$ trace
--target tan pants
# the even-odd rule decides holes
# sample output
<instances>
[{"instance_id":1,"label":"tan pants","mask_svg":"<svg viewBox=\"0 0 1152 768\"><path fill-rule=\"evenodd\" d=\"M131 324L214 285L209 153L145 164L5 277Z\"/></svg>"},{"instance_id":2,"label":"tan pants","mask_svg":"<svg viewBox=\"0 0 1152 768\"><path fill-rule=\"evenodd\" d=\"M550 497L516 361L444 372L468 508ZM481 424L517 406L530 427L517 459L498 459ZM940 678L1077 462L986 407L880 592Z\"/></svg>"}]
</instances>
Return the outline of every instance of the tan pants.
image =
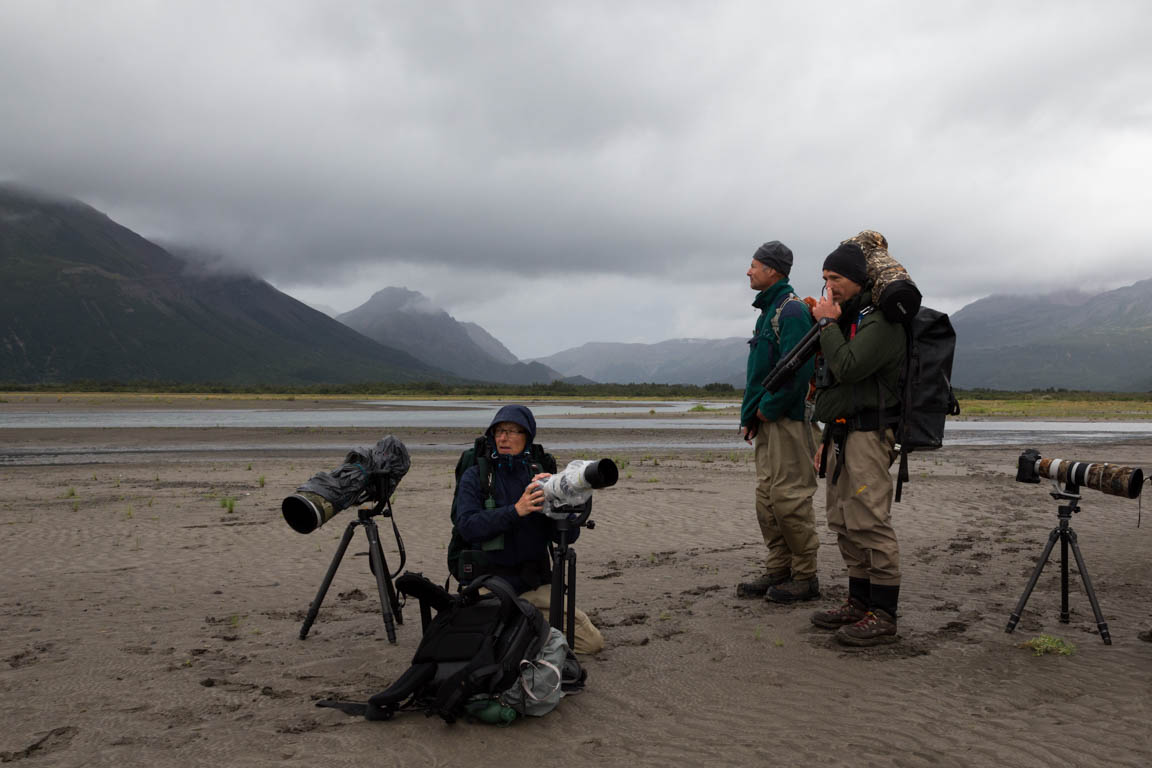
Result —
<instances>
[{"instance_id":1,"label":"tan pants","mask_svg":"<svg viewBox=\"0 0 1152 768\"><path fill-rule=\"evenodd\" d=\"M883 443L876 431L849 432L844 445L844 466L836 483L831 482L840 460L830 444L828 454L826 500L828 528L837 534L837 541L850 577L868 579L872 584L896 586L900 584L900 562L898 542L890 520L893 488L889 470L893 461L893 433L887 429Z\"/></svg>"},{"instance_id":2,"label":"tan pants","mask_svg":"<svg viewBox=\"0 0 1152 768\"><path fill-rule=\"evenodd\" d=\"M575 613L574 642L573 652L580 654L595 654L602 650L605 644L602 634L591 622L587 615L577 607ZM549 615L551 592L551 584L546 584L534 590L525 592L519 595L541 610L547 619Z\"/></svg>"},{"instance_id":3,"label":"tan pants","mask_svg":"<svg viewBox=\"0 0 1152 768\"><path fill-rule=\"evenodd\" d=\"M761 422L755 441L756 487L755 493L757 518L768 553L766 563L768 574L791 570L793 578L806 579L816 575L819 540L816 532L812 498L818 485L812 458L819 441L819 434L814 424L783 418L775 422Z\"/></svg>"}]
</instances>

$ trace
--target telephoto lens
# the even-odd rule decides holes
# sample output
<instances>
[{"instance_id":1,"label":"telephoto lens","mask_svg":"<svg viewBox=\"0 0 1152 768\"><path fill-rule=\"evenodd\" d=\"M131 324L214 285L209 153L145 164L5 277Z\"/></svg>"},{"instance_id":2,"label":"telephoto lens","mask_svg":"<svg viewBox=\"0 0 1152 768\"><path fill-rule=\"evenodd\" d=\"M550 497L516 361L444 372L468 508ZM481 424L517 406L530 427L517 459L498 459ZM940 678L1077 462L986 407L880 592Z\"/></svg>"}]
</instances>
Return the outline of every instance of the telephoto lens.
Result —
<instances>
[{"instance_id":1,"label":"telephoto lens","mask_svg":"<svg viewBox=\"0 0 1152 768\"><path fill-rule=\"evenodd\" d=\"M1144 477L1142 469L1113 464L1042 458L1038 451L1030 448L1021 454L1018 463L1017 482L1038 483L1042 477L1064 484L1090 488L1106 494L1135 499L1141 494Z\"/></svg>"},{"instance_id":2,"label":"telephoto lens","mask_svg":"<svg viewBox=\"0 0 1152 768\"><path fill-rule=\"evenodd\" d=\"M303 534L311 533L348 507L363 503L389 499L410 467L410 459L406 446L391 434L381 439L371 448L358 448L348 452L342 465L331 472L318 472L283 500L281 507L284 519L293 530Z\"/></svg>"}]
</instances>

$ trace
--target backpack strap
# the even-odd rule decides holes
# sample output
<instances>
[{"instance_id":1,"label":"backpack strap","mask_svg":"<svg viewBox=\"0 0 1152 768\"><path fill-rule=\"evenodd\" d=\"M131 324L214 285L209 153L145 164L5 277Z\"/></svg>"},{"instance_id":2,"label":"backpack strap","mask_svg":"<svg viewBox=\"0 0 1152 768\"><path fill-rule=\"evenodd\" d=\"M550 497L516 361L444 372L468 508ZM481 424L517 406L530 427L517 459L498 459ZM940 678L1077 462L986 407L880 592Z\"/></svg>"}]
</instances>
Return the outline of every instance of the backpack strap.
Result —
<instances>
[{"instance_id":1,"label":"backpack strap","mask_svg":"<svg viewBox=\"0 0 1152 768\"><path fill-rule=\"evenodd\" d=\"M778 303L774 313L770 320L770 323L774 333L778 350L780 343L780 323L783 312L786 306L790 302L797 302L806 306L805 302L792 292L788 292Z\"/></svg>"},{"instance_id":2,"label":"backpack strap","mask_svg":"<svg viewBox=\"0 0 1152 768\"><path fill-rule=\"evenodd\" d=\"M905 324L906 337L905 362L903 376L903 390L900 394L900 419L895 436L899 446L899 465L893 502L900 502L902 498L902 488L904 483L910 479L908 464L908 450L907 446L908 430L908 419L912 411L912 392L914 365L914 352L913 332L910 324Z\"/></svg>"},{"instance_id":3,"label":"backpack strap","mask_svg":"<svg viewBox=\"0 0 1152 768\"><path fill-rule=\"evenodd\" d=\"M485 498L485 508L494 508L495 504L491 491L493 476L493 463L488 454L486 437L482 435L476 438L474 442L474 455L481 485L481 493Z\"/></svg>"},{"instance_id":4,"label":"backpack strap","mask_svg":"<svg viewBox=\"0 0 1152 768\"><path fill-rule=\"evenodd\" d=\"M555 457L546 451L542 445L536 443L532 443L529 450L533 462L539 465L543 472L554 474L558 471Z\"/></svg>"}]
</instances>

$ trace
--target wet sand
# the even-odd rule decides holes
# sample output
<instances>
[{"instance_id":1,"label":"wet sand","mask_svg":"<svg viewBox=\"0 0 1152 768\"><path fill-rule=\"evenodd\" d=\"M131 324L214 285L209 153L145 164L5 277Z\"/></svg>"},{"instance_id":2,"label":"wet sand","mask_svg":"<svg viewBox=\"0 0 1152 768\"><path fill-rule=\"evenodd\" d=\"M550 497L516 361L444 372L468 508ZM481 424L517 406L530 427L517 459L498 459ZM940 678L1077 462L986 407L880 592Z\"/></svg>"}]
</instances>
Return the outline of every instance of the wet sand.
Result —
<instances>
[{"instance_id":1,"label":"wet sand","mask_svg":"<svg viewBox=\"0 0 1152 768\"><path fill-rule=\"evenodd\" d=\"M503 728L405 715L377 724L313 706L319 698L366 699L406 670L420 635L416 605L408 605L394 646L386 638L359 531L307 641L296 636L351 513L306 536L293 532L280 518L279 500L315 472L336 467L346 447L373 443L380 435L366 430L125 430L0 430L5 445L59 452L86 445L122 450L99 463L0 467L0 613L5 631L0 636L0 760L47 766L326 765L532 765L572 759L606 765L1146 765L1152 750L1152 643L1139 638L1152 624L1152 521L1137 528L1137 503L1087 490L1073 523L1114 644L1103 645L1073 563L1070 624L1061 624L1057 549L1012 635L1003 629L1057 518L1049 487L1015 483L1017 448L959 447L913 456L912 479L894 513L904 559L900 643L877 649L846 651L807 621L817 604L780 606L736 598L734 586L762 568L763 550L752 510L752 456L730 432L683 430L676 441L732 439L732 449L614 450L623 467L621 483L595 495L595 526L577 542L579 603L602 628L609 647L585 661L589 687L547 716ZM471 440L467 429L396 431L413 449L413 468L396 491L395 513L407 550L407 568L442 581L455 450ZM1107 444L1033 445L1045 455L1152 466L1152 440ZM846 581L833 537L824 527L823 480L816 501L826 602L843 600ZM1071 656L1037 656L1019 645L1044 632L1076 645ZM544 443L562 444L582 432L574 428L540 436ZM380 527L391 568L399 564L391 532ZM194 446L223 442L236 449L203 453Z\"/></svg>"}]
</instances>

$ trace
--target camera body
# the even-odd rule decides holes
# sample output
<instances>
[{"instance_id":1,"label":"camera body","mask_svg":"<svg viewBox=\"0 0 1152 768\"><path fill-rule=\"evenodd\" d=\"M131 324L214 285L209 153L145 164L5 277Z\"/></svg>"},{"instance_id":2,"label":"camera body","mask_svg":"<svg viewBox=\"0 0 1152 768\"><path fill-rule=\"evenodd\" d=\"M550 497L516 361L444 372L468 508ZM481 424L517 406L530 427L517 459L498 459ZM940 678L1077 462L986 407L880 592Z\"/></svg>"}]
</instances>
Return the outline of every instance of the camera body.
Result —
<instances>
[{"instance_id":1,"label":"camera body","mask_svg":"<svg viewBox=\"0 0 1152 768\"><path fill-rule=\"evenodd\" d=\"M813 380L814 386L818 389L825 389L831 387L836 383L836 379L829 366L826 357L822 354L816 354Z\"/></svg>"}]
</instances>

